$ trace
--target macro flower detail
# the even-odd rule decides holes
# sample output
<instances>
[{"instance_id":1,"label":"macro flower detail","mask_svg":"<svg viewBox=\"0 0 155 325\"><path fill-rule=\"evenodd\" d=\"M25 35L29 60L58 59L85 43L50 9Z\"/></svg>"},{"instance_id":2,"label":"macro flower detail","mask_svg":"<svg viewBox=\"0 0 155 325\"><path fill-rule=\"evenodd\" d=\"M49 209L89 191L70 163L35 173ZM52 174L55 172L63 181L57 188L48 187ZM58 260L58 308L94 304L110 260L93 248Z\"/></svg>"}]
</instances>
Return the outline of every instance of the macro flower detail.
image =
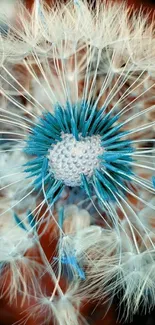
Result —
<instances>
[{"instance_id":1,"label":"macro flower detail","mask_svg":"<svg viewBox=\"0 0 155 325\"><path fill-rule=\"evenodd\" d=\"M68 103L65 108L57 107L54 114L46 113L38 119L38 125L32 128L32 133L26 141L26 149L24 150L32 159L26 165L25 172L30 173L29 177L35 177L34 185L38 189L47 184L45 192L48 200L52 203L58 198L65 184L70 187L81 186L85 188L89 196L92 188L101 200L114 200L113 190L115 194L116 188L115 179L119 182L124 183L124 180L130 181L130 174L132 174L132 169L129 163L132 161L132 152L134 151L130 140L124 140L124 137L130 132L122 131L123 123L119 123L115 124L119 117L105 112L105 106L98 111L95 105L91 106L84 102L76 106L72 106Z\"/></svg>"},{"instance_id":2,"label":"macro flower detail","mask_svg":"<svg viewBox=\"0 0 155 325\"><path fill-rule=\"evenodd\" d=\"M0 11L0 209L0 295L13 306L15 300L21 309L19 322L43 324L74 325L90 323L84 309L89 300L92 305L90 310L96 310L96 306L101 303L105 313L115 297L124 305L122 319L132 319L134 314L155 308L155 114L155 22L141 11L133 11L127 5L105 0L95 1L90 6L86 0L70 1L55 1L54 6L48 5L45 0L34 0L31 8L26 8L22 0L18 0L11 21Z\"/></svg>"}]
</instances>

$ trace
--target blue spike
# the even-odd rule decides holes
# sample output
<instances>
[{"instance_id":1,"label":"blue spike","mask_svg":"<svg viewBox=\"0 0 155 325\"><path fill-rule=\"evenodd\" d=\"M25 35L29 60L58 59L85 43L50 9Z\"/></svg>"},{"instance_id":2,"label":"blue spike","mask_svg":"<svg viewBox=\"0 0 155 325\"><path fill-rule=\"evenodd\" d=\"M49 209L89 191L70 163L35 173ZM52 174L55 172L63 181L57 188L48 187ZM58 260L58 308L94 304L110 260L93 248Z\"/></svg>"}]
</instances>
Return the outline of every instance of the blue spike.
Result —
<instances>
[{"instance_id":1,"label":"blue spike","mask_svg":"<svg viewBox=\"0 0 155 325\"><path fill-rule=\"evenodd\" d=\"M105 190L98 179L99 178L97 178L94 176L93 175L94 189L98 197L102 202L102 200L107 201L109 201L110 198L107 191L105 191Z\"/></svg>"},{"instance_id":2,"label":"blue spike","mask_svg":"<svg viewBox=\"0 0 155 325\"><path fill-rule=\"evenodd\" d=\"M43 149L40 145L40 149L38 146L30 146L26 148L27 149L23 151L25 152L31 156L36 156L36 158L42 158L39 156L43 156L43 157L47 154L47 150L49 149L45 148Z\"/></svg>"},{"instance_id":3,"label":"blue spike","mask_svg":"<svg viewBox=\"0 0 155 325\"><path fill-rule=\"evenodd\" d=\"M78 125L79 114L78 113L78 106L79 105L75 104L73 106L73 112L76 125Z\"/></svg>"},{"instance_id":4,"label":"blue spike","mask_svg":"<svg viewBox=\"0 0 155 325\"><path fill-rule=\"evenodd\" d=\"M71 121L71 127L72 133L76 140L77 140L78 142L79 138L77 127L74 119L73 118L72 116Z\"/></svg>"},{"instance_id":5,"label":"blue spike","mask_svg":"<svg viewBox=\"0 0 155 325\"><path fill-rule=\"evenodd\" d=\"M120 127L121 129L124 123L120 123L115 126L112 126L114 127L109 130L109 131L105 133L106 134L102 136L102 138L103 140L110 136L111 136L118 132L119 129L120 131Z\"/></svg>"},{"instance_id":6,"label":"blue spike","mask_svg":"<svg viewBox=\"0 0 155 325\"><path fill-rule=\"evenodd\" d=\"M35 131L35 128L33 131L34 135L32 136L34 136L36 141L39 140L39 141L42 140L46 142L44 143L49 143L49 141L52 142L53 140L54 139L50 138L42 133L39 133ZM37 135L37 139L36 137Z\"/></svg>"},{"instance_id":7,"label":"blue spike","mask_svg":"<svg viewBox=\"0 0 155 325\"><path fill-rule=\"evenodd\" d=\"M68 99L67 99L66 103L66 107L67 111L71 114L72 110L72 105Z\"/></svg>"},{"instance_id":8,"label":"blue spike","mask_svg":"<svg viewBox=\"0 0 155 325\"><path fill-rule=\"evenodd\" d=\"M103 157L101 158L108 162L112 162L116 161L121 158L125 156L126 156L126 158L133 152L132 149L133 148L131 148L127 149L124 153L123 151L121 152L107 152L103 153L103 155L99 157Z\"/></svg>"},{"instance_id":9,"label":"blue spike","mask_svg":"<svg viewBox=\"0 0 155 325\"><path fill-rule=\"evenodd\" d=\"M129 164L131 162L136 161L135 158L134 160L132 156L126 156L128 157L125 156L123 157L121 157L120 161L119 158L117 162ZM126 159L127 159L127 160L126 161Z\"/></svg>"},{"instance_id":10,"label":"blue spike","mask_svg":"<svg viewBox=\"0 0 155 325\"><path fill-rule=\"evenodd\" d=\"M152 178L152 182L154 189L155 187L155 176L153 176Z\"/></svg>"},{"instance_id":11,"label":"blue spike","mask_svg":"<svg viewBox=\"0 0 155 325\"><path fill-rule=\"evenodd\" d=\"M2 273L4 268L7 264L4 260L3 263L1 260L0 265L0 276L1 274Z\"/></svg>"},{"instance_id":12,"label":"blue spike","mask_svg":"<svg viewBox=\"0 0 155 325\"><path fill-rule=\"evenodd\" d=\"M124 153L124 157L126 153L130 153L131 154L136 150L131 146L128 147L122 148L122 150L118 150L118 149L114 151L113 150L111 151L109 149L109 152L116 152L117 153L118 152L122 153L120 152Z\"/></svg>"},{"instance_id":13,"label":"blue spike","mask_svg":"<svg viewBox=\"0 0 155 325\"><path fill-rule=\"evenodd\" d=\"M77 271L79 276L81 280L85 280L86 278L84 271L83 272L82 268L80 268L77 264Z\"/></svg>"},{"instance_id":14,"label":"blue spike","mask_svg":"<svg viewBox=\"0 0 155 325\"><path fill-rule=\"evenodd\" d=\"M67 256L66 260L64 260L65 264L68 264L72 266L77 272L79 276L82 280L85 280L86 279L84 271L80 268L78 264L75 256L74 255L72 256Z\"/></svg>"},{"instance_id":15,"label":"blue spike","mask_svg":"<svg viewBox=\"0 0 155 325\"><path fill-rule=\"evenodd\" d=\"M42 186L42 180L43 182L42 176L42 175L38 177L34 180L33 185L34 186L36 190L41 186ZM51 178L51 174L47 174L45 178L44 179L44 184L48 184L46 183L50 181L49 179Z\"/></svg>"},{"instance_id":16,"label":"blue spike","mask_svg":"<svg viewBox=\"0 0 155 325\"><path fill-rule=\"evenodd\" d=\"M53 127L59 131L61 130L59 125L56 119L50 112L46 112L43 116L48 123L50 124L51 122L52 127ZM42 122L42 118L40 118L41 120Z\"/></svg>"},{"instance_id":17,"label":"blue spike","mask_svg":"<svg viewBox=\"0 0 155 325\"><path fill-rule=\"evenodd\" d=\"M86 102L82 102L81 106L81 110L80 115L79 123L78 127L80 132L82 132L83 126L83 125L85 122L85 116L86 112L88 109L88 104Z\"/></svg>"},{"instance_id":18,"label":"blue spike","mask_svg":"<svg viewBox=\"0 0 155 325\"><path fill-rule=\"evenodd\" d=\"M116 116L111 117L111 112L109 112L105 114L104 117L103 116L100 120L100 122L97 127L97 132L101 134L106 132L110 127L110 126L116 122L119 118L120 117ZM105 106L103 106L104 110L103 112L105 112L105 111L107 107Z\"/></svg>"},{"instance_id":19,"label":"blue spike","mask_svg":"<svg viewBox=\"0 0 155 325\"><path fill-rule=\"evenodd\" d=\"M124 163L124 160L117 160L117 162L115 162L116 167L121 170L126 172L130 175L135 175L135 173L133 171L132 166L130 166L126 163Z\"/></svg>"},{"instance_id":20,"label":"blue spike","mask_svg":"<svg viewBox=\"0 0 155 325\"><path fill-rule=\"evenodd\" d=\"M110 145L108 144L112 143L117 140L129 134L129 131L121 131L123 132L119 132L118 134L107 140L103 140L103 136L102 139L102 145L105 146Z\"/></svg>"},{"instance_id":21,"label":"blue spike","mask_svg":"<svg viewBox=\"0 0 155 325\"><path fill-rule=\"evenodd\" d=\"M81 176L82 183L85 190L89 198L90 197L91 197L89 185L86 177L83 173Z\"/></svg>"},{"instance_id":22,"label":"blue spike","mask_svg":"<svg viewBox=\"0 0 155 325\"><path fill-rule=\"evenodd\" d=\"M44 128L43 130L44 132L48 131L49 133L54 135L54 137L60 135L60 130L56 129L53 124L54 123L49 123L49 122L45 117L45 120L41 119L40 120L41 124Z\"/></svg>"},{"instance_id":23,"label":"blue spike","mask_svg":"<svg viewBox=\"0 0 155 325\"><path fill-rule=\"evenodd\" d=\"M91 136L92 134L96 134L97 129L98 127L98 125L100 122L104 117L102 117L102 115L104 112L105 111L105 107L103 106L98 112L96 108L96 115L95 120L92 125L89 131L89 135Z\"/></svg>"},{"instance_id":24,"label":"blue spike","mask_svg":"<svg viewBox=\"0 0 155 325\"><path fill-rule=\"evenodd\" d=\"M40 148L43 149L47 149L51 146L50 145L56 142L55 140L49 139L48 141L42 140L38 137L36 139L36 137L33 139L28 139L27 144L28 146L40 149Z\"/></svg>"},{"instance_id":25,"label":"blue spike","mask_svg":"<svg viewBox=\"0 0 155 325\"><path fill-rule=\"evenodd\" d=\"M49 137L45 135L44 132L45 127L41 126L42 125L38 125L36 126L32 129L32 133L33 134L29 135L33 137L37 135L39 137L46 141L48 138Z\"/></svg>"},{"instance_id":26,"label":"blue spike","mask_svg":"<svg viewBox=\"0 0 155 325\"><path fill-rule=\"evenodd\" d=\"M48 191L46 191L47 198L48 198L52 197L52 199L55 193L59 188L62 184L62 181L55 181L54 183Z\"/></svg>"},{"instance_id":27,"label":"blue spike","mask_svg":"<svg viewBox=\"0 0 155 325\"><path fill-rule=\"evenodd\" d=\"M47 198L51 197L53 195L54 191L53 189L57 183L57 181L53 178L51 183L46 190L46 192Z\"/></svg>"},{"instance_id":28,"label":"blue spike","mask_svg":"<svg viewBox=\"0 0 155 325\"><path fill-rule=\"evenodd\" d=\"M46 145L42 144L38 145L40 144L35 144L31 142L30 145L29 143L27 148L32 149L30 150L40 151L44 151L46 153L50 147L50 145Z\"/></svg>"},{"instance_id":29,"label":"blue spike","mask_svg":"<svg viewBox=\"0 0 155 325\"><path fill-rule=\"evenodd\" d=\"M132 170L131 170L125 166L120 165L120 168L116 167L110 164L104 163L103 162L104 167L105 167L110 170L120 174L125 177L126 176L121 174L122 172L125 173L129 180L131 178L128 176L133 174Z\"/></svg>"},{"instance_id":30,"label":"blue spike","mask_svg":"<svg viewBox=\"0 0 155 325\"><path fill-rule=\"evenodd\" d=\"M40 177L37 177L33 183L33 185L35 189L36 190L40 189L39 188L42 184L42 177L38 176Z\"/></svg>"},{"instance_id":31,"label":"blue spike","mask_svg":"<svg viewBox=\"0 0 155 325\"><path fill-rule=\"evenodd\" d=\"M64 188L64 187L63 183L60 188L58 190L56 196L54 193L54 198L53 196L50 200L52 205L55 203L60 196Z\"/></svg>"},{"instance_id":32,"label":"blue spike","mask_svg":"<svg viewBox=\"0 0 155 325\"><path fill-rule=\"evenodd\" d=\"M118 119L119 121L120 116L118 115L111 117L110 118L111 113L110 111L107 115L109 116L109 120L107 124L106 122L106 125L104 127L104 134Z\"/></svg>"},{"instance_id":33,"label":"blue spike","mask_svg":"<svg viewBox=\"0 0 155 325\"><path fill-rule=\"evenodd\" d=\"M29 173L36 172L34 171L38 172L36 171L40 172L42 170L42 166L38 167L36 164L35 166L28 168L25 169L24 172Z\"/></svg>"},{"instance_id":34,"label":"blue spike","mask_svg":"<svg viewBox=\"0 0 155 325\"><path fill-rule=\"evenodd\" d=\"M64 110L66 117L67 121L69 122L70 121L71 117L73 114L73 109L71 105L70 106L69 102L66 103L66 108Z\"/></svg>"},{"instance_id":35,"label":"blue spike","mask_svg":"<svg viewBox=\"0 0 155 325\"><path fill-rule=\"evenodd\" d=\"M38 163L40 162L36 163L38 162L35 163L35 162L32 164L24 164L23 167L25 167L30 168L35 167L39 169L42 168L43 160L42 158L42 162ZM44 156L43 157L44 159Z\"/></svg>"},{"instance_id":36,"label":"blue spike","mask_svg":"<svg viewBox=\"0 0 155 325\"><path fill-rule=\"evenodd\" d=\"M62 120L63 122L63 117L60 107L56 107L55 112L56 119L57 119L60 126L63 132L66 133L66 128L63 123Z\"/></svg>"},{"instance_id":37,"label":"blue spike","mask_svg":"<svg viewBox=\"0 0 155 325\"><path fill-rule=\"evenodd\" d=\"M52 127L50 131L47 127L47 125L44 126L46 129L45 128L43 133L45 134L45 137L46 135L49 139L54 140L52 139L57 139L59 142L60 138L60 134L55 133L57 132L52 131Z\"/></svg>"},{"instance_id":38,"label":"blue spike","mask_svg":"<svg viewBox=\"0 0 155 325\"><path fill-rule=\"evenodd\" d=\"M73 255L66 256L68 255L64 256L62 256L61 259L61 263L73 267L81 279L84 280L86 279L84 271L82 270L78 264L75 256Z\"/></svg>"},{"instance_id":39,"label":"blue spike","mask_svg":"<svg viewBox=\"0 0 155 325\"><path fill-rule=\"evenodd\" d=\"M33 127L32 130L32 135L37 133L38 134L42 135L43 134L44 135L45 126L44 123L45 120L44 120L41 118L38 119L38 124Z\"/></svg>"},{"instance_id":40,"label":"blue spike","mask_svg":"<svg viewBox=\"0 0 155 325\"><path fill-rule=\"evenodd\" d=\"M118 184L117 185L119 184L121 187L123 184L124 189L121 188L121 195L124 197L125 194L128 193L128 189L126 185L126 181L125 183L123 179L123 182L121 177L118 177L117 180Z\"/></svg>"},{"instance_id":41,"label":"blue spike","mask_svg":"<svg viewBox=\"0 0 155 325\"><path fill-rule=\"evenodd\" d=\"M101 135L105 133L104 130L105 126L108 124L109 119L108 115L105 115L100 121L96 129L96 133L102 134Z\"/></svg>"},{"instance_id":42,"label":"blue spike","mask_svg":"<svg viewBox=\"0 0 155 325\"><path fill-rule=\"evenodd\" d=\"M35 176L39 176L37 175L41 173L40 172L38 169L36 172L30 172L30 175L29 175L24 178L28 179Z\"/></svg>"},{"instance_id":43,"label":"blue spike","mask_svg":"<svg viewBox=\"0 0 155 325\"><path fill-rule=\"evenodd\" d=\"M64 207L62 207L59 209L58 216L58 223L61 229L63 228L64 214Z\"/></svg>"},{"instance_id":44,"label":"blue spike","mask_svg":"<svg viewBox=\"0 0 155 325\"><path fill-rule=\"evenodd\" d=\"M102 182L103 186L104 186L108 189L113 190L111 191L116 192L117 190L116 186L115 186L111 180L108 180L106 176L102 174L103 173L97 170L95 170L95 174L98 179Z\"/></svg>"},{"instance_id":45,"label":"blue spike","mask_svg":"<svg viewBox=\"0 0 155 325\"><path fill-rule=\"evenodd\" d=\"M28 163L23 164L24 167L27 167L35 165L40 165L38 166L42 165L44 157L38 158L38 157L34 159L27 162Z\"/></svg>"},{"instance_id":46,"label":"blue spike","mask_svg":"<svg viewBox=\"0 0 155 325\"><path fill-rule=\"evenodd\" d=\"M32 130L32 131L31 135L34 136L34 134L42 135L41 134L43 133L44 129L40 124L36 125Z\"/></svg>"},{"instance_id":47,"label":"blue spike","mask_svg":"<svg viewBox=\"0 0 155 325\"><path fill-rule=\"evenodd\" d=\"M48 144L44 142L45 143L39 142L41 143L34 141L29 141L28 139L27 144L27 145L24 149L24 150L27 149L32 149L38 151L45 151L45 152L49 149L50 145L51 144Z\"/></svg>"},{"instance_id":48,"label":"blue spike","mask_svg":"<svg viewBox=\"0 0 155 325\"><path fill-rule=\"evenodd\" d=\"M124 179L117 173L113 172L112 171L110 175L114 178L113 179L119 183L119 184L124 185Z\"/></svg>"},{"instance_id":49,"label":"blue spike","mask_svg":"<svg viewBox=\"0 0 155 325\"><path fill-rule=\"evenodd\" d=\"M41 151L29 148L26 148L22 151L28 154L33 156L36 155L37 157L44 156L46 152L45 150L39 150Z\"/></svg>"},{"instance_id":50,"label":"blue spike","mask_svg":"<svg viewBox=\"0 0 155 325\"><path fill-rule=\"evenodd\" d=\"M85 121L84 125L83 123L82 136L85 137L87 135L89 128L95 115L96 107L94 106L90 112L90 114L87 120L88 121Z\"/></svg>"},{"instance_id":51,"label":"blue spike","mask_svg":"<svg viewBox=\"0 0 155 325\"><path fill-rule=\"evenodd\" d=\"M31 227L34 228L36 227L35 218L31 211L29 211L27 215L28 219L28 222Z\"/></svg>"},{"instance_id":52,"label":"blue spike","mask_svg":"<svg viewBox=\"0 0 155 325\"><path fill-rule=\"evenodd\" d=\"M45 176L46 176L48 168L48 159L46 158L44 158L42 166L42 170L41 173L43 179Z\"/></svg>"},{"instance_id":53,"label":"blue spike","mask_svg":"<svg viewBox=\"0 0 155 325\"><path fill-rule=\"evenodd\" d=\"M68 121L71 127L71 129L68 127L67 131L69 132L67 133L71 133L72 130L72 132L74 136L77 141L79 140L77 127L74 115L73 108L68 102L66 106L67 106L67 107L65 111L66 115L67 116L69 112ZM66 122L67 126L69 125Z\"/></svg>"},{"instance_id":54,"label":"blue spike","mask_svg":"<svg viewBox=\"0 0 155 325\"><path fill-rule=\"evenodd\" d=\"M15 220L15 221L20 228L26 231L27 231L27 229L24 224L20 219L16 213L14 213L13 216Z\"/></svg>"},{"instance_id":55,"label":"blue spike","mask_svg":"<svg viewBox=\"0 0 155 325\"><path fill-rule=\"evenodd\" d=\"M119 148L117 149L127 146L125 147L130 147L130 146L132 142L131 140L121 140L123 141L116 142L116 143L109 146L108 145L108 150L115 149L116 149Z\"/></svg>"},{"instance_id":56,"label":"blue spike","mask_svg":"<svg viewBox=\"0 0 155 325\"><path fill-rule=\"evenodd\" d=\"M132 175L136 176L135 175L133 172L125 170L122 168L122 173L124 174L118 173L117 172L117 176L118 174L122 180L122 183L125 181L123 180L130 181L130 184L132 180L130 176L134 176ZM114 177L115 177L116 180L116 178L116 173Z\"/></svg>"},{"instance_id":57,"label":"blue spike","mask_svg":"<svg viewBox=\"0 0 155 325\"><path fill-rule=\"evenodd\" d=\"M88 103L86 106L84 118L84 123L87 121L91 113L92 109L92 108Z\"/></svg>"},{"instance_id":58,"label":"blue spike","mask_svg":"<svg viewBox=\"0 0 155 325\"><path fill-rule=\"evenodd\" d=\"M64 121L65 129L66 127L66 132L71 133L70 124L70 120L71 118L69 113L67 109L63 109L62 112Z\"/></svg>"},{"instance_id":59,"label":"blue spike","mask_svg":"<svg viewBox=\"0 0 155 325\"><path fill-rule=\"evenodd\" d=\"M52 186L56 183L56 181L52 174L50 175L52 176L49 182L48 183L48 187L46 188L46 192L50 191ZM47 176L46 175L46 177L47 177Z\"/></svg>"},{"instance_id":60,"label":"blue spike","mask_svg":"<svg viewBox=\"0 0 155 325\"><path fill-rule=\"evenodd\" d=\"M47 138L45 141L45 139L41 139L40 136L41 135L32 135L30 136L29 137L26 143L29 144L35 144L40 146L40 145L44 146L43 145L45 146L56 142L57 141L51 138Z\"/></svg>"},{"instance_id":61,"label":"blue spike","mask_svg":"<svg viewBox=\"0 0 155 325\"><path fill-rule=\"evenodd\" d=\"M56 131L55 133L54 130L53 131L52 126L49 125L46 121L47 120L42 120L41 123L41 130L39 132L41 134L46 135L44 136L55 138L55 135L57 135ZM38 134L38 129L36 130L36 128L33 129L36 131L37 131L37 132Z\"/></svg>"}]
</instances>

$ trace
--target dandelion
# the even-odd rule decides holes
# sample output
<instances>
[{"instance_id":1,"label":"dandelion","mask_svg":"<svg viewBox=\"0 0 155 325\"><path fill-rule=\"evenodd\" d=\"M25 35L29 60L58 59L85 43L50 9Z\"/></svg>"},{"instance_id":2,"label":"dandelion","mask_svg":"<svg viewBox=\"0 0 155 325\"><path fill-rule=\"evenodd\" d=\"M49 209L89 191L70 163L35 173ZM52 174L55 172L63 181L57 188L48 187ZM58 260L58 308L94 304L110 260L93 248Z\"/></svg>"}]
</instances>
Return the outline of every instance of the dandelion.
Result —
<instances>
[{"instance_id":1,"label":"dandelion","mask_svg":"<svg viewBox=\"0 0 155 325\"><path fill-rule=\"evenodd\" d=\"M155 131L155 105L154 101L155 77L155 55L154 22L141 12L132 13L125 5L103 2L98 2L94 10L84 1L70 1L64 5L57 2L53 8L47 6L44 1L36 0L30 13L19 0L17 6L17 19L8 25L8 32L0 34L0 84L1 94L0 123L1 127L0 136L1 149L0 164L0 194L9 201L9 207L4 209L0 216L0 222L5 225L3 218L6 214L13 215L17 227L13 227L10 217L6 220L10 230L7 239L12 244L12 237L15 228L26 238L25 246L16 243L22 257L34 240L28 236L34 232L44 266L44 272L50 275L53 285L51 294L36 285L37 305L44 307L49 321L54 317L58 324L78 324L81 309L81 303L86 296L93 300L99 299L112 301L115 295L122 295L121 300L126 302L125 318L130 317L137 312L142 305L144 311L152 309L155 303L154 261L155 237L154 217L155 169L154 155ZM49 232L51 228L50 237L58 243L49 260L41 244L42 236ZM72 287L76 289L74 294L66 298L66 294ZM61 283L62 277L68 289L63 290ZM29 215L33 215L33 224L29 223ZM5 20L5 15L1 15L1 23ZM28 229L23 222L22 217L28 224ZM9 257L3 259L10 262ZM79 322L84 322L82 317Z\"/></svg>"}]
</instances>

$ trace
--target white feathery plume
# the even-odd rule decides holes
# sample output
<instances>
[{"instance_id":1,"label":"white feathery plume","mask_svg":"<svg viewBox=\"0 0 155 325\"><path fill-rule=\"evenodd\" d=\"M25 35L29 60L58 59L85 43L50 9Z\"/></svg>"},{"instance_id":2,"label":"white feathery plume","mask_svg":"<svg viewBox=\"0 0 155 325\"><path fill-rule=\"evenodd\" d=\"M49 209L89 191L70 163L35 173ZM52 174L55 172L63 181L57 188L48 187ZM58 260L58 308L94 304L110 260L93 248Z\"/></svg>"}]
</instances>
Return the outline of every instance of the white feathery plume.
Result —
<instances>
[{"instance_id":1,"label":"white feathery plume","mask_svg":"<svg viewBox=\"0 0 155 325\"><path fill-rule=\"evenodd\" d=\"M84 318L80 315L79 309L82 302L82 298L81 301L79 295L80 294L76 295L77 291L77 285L71 285L73 286L69 286L66 292L60 296L56 296L53 298L44 294L41 292L34 305L27 310L30 314L33 313L35 320L37 319L42 325L45 324L50 324L52 319L52 321L56 324L61 325L76 325L81 324L86 325L88 324ZM23 324L26 318L26 321L29 317L29 316L28 317L24 317Z\"/></svg>"},{"instance_id":2,"label":"white feathery plume","mask_svg":"<svg viewBox=\"0 0 155 325\"><path fill-rule=\"evenodd\" d=\"M31 250L35 252L37 248L37 239L34 233L32 226L28 222L26 213L20 213L18 216L11 208L7 213L1 214L0 219L0 278L1 282L0 291L0 296L8 295L7 296L11 304L17 297L17 293L18 294L22 295L22 299L21 304L23 304L25 300L29 298L29 291L35 293L39 284L36 280L36 276L41 273L42 273L44 269L42 264L36 259L36 253L31 255L27 255L27 252ZM3 212L10 203L10 200L2 197L0 200L0 212Z\"/></svg>"},{"instance_id":3,"label":"white feathery plume","mask_svg":"<svg viewBox=\"0 0 155 325\"><path fill-rule=\"evenodd\" d=\"M22 141L20 145L13 144L12 149L8 148L8 149L3 148L0 155L0 191L1 195L7 198L9 204L6 205L11 208L12 207L16 211L28 211L31 205L32 210L36 205L36 199L34 195L26 195L31 191L32 193L32 185L31 187L32 180L26 179L25 178L23 165L27 162L26 155L20 150L25 147ZM4 213L6 208L5 206L4 211Z\"/></svg>"}]
</instances>

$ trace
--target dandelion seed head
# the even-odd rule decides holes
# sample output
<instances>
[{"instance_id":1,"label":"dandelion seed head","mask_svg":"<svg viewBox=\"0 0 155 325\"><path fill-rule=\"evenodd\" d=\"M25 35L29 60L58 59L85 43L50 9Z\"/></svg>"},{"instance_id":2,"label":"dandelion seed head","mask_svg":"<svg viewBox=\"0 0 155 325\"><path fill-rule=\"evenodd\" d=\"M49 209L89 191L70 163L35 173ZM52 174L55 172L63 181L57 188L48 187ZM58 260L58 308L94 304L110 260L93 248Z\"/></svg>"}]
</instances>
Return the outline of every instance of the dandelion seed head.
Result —
<instances>
[{"instance_id":1,"label":"dandelion seed head","mask_svg":"<svg viewBox=\"0 0 155 325\"><path fill-rule=\"evenodd\" d=\"M1 34L0 50L1 72L1 96L6 98L1 106L0 123L2 127L2 143L20 142L19 151L16 146L9 146L13 154L7 152L7 148L2 149L0 180L2 195L9 198L8 210L15 212L16 224L14 228L9 217L7 220L11 227L3 235L2 244L8 257L7 241L12 240L13 258L22 256L32 242L25 228L26 224L17 212L25 212L30 205L30 212L33 206L32 197L35 196L38 203L34 212L37 222L36 232L40 232L44 222L46 230L52 217L52 240L57 232L59 236L57 248L58 255L52 263L56 263L56 268L51 265L41 245L40 251L54 284L54 290L51 296L47 294L48 301L42 301L42 306L47 306L49 322L55 318L59 325L80 323L75 319L74 296L67 297L64 305L64 294L59 284L61 276L65 276L67 281L79 285L78 298L90 296L104 299L109 293L111 297L124 288L123 299L127 301L127 309L133 313L137 311L142 298L146 306L150 297L150 305L155 303L154 266L155 232L154 219L155 203L153 197L155 192L154 137L155 124L154 119L154 88L155 54L154 22L148 22L141 11L132 13L126 6L106 1L97 1L95 9L85 1L77 0L63 5L59 2L52 8L44 6L44 1L35 1L31 13L26 10L19 0L17 22L8 32ZM57 208L64 205L64 216L60 218ZM6 209L4 203L2 211L2 218ZM22 239L23 246L18 243L18 237ZM72 278L67 277L72 270Z\"/></svg>"},{"instance_id":2,"label":"dandelion seed head","mask_svg":"<svg viewBox=\"0 0 155 325\"><path fill-rule=\"evenodd\" d=\"M47 199L52 201L57 199L64 186L83 186L88 196L92 186L100 200L115 200L113 193L117 190L113 179L117 178L117 172L123 181L126 179L130 181L130 174L132 174L132 168L128 164L132 159L131 154L134 149L130 140L124 140L126 132L121 129L122 124L118 122L115 124L119 117L111 116L111 114L105 114L105 108L104 106L98 111L96 107L85 102L78 105L71 105L67 102L65 109L60 106L55 108L54 114L48 113L40 117L37 125L32 129L32 133L26 141L26 147L24 150L30 157L34 156L36 157L26 164L25 172L30 174L29 177L35 176L34 185L41 188L44 180L45 186L48 179L48 191L45 187L45 192ZM125 158L129 162L124 163Z\"/></svg>"}]
</instances>

